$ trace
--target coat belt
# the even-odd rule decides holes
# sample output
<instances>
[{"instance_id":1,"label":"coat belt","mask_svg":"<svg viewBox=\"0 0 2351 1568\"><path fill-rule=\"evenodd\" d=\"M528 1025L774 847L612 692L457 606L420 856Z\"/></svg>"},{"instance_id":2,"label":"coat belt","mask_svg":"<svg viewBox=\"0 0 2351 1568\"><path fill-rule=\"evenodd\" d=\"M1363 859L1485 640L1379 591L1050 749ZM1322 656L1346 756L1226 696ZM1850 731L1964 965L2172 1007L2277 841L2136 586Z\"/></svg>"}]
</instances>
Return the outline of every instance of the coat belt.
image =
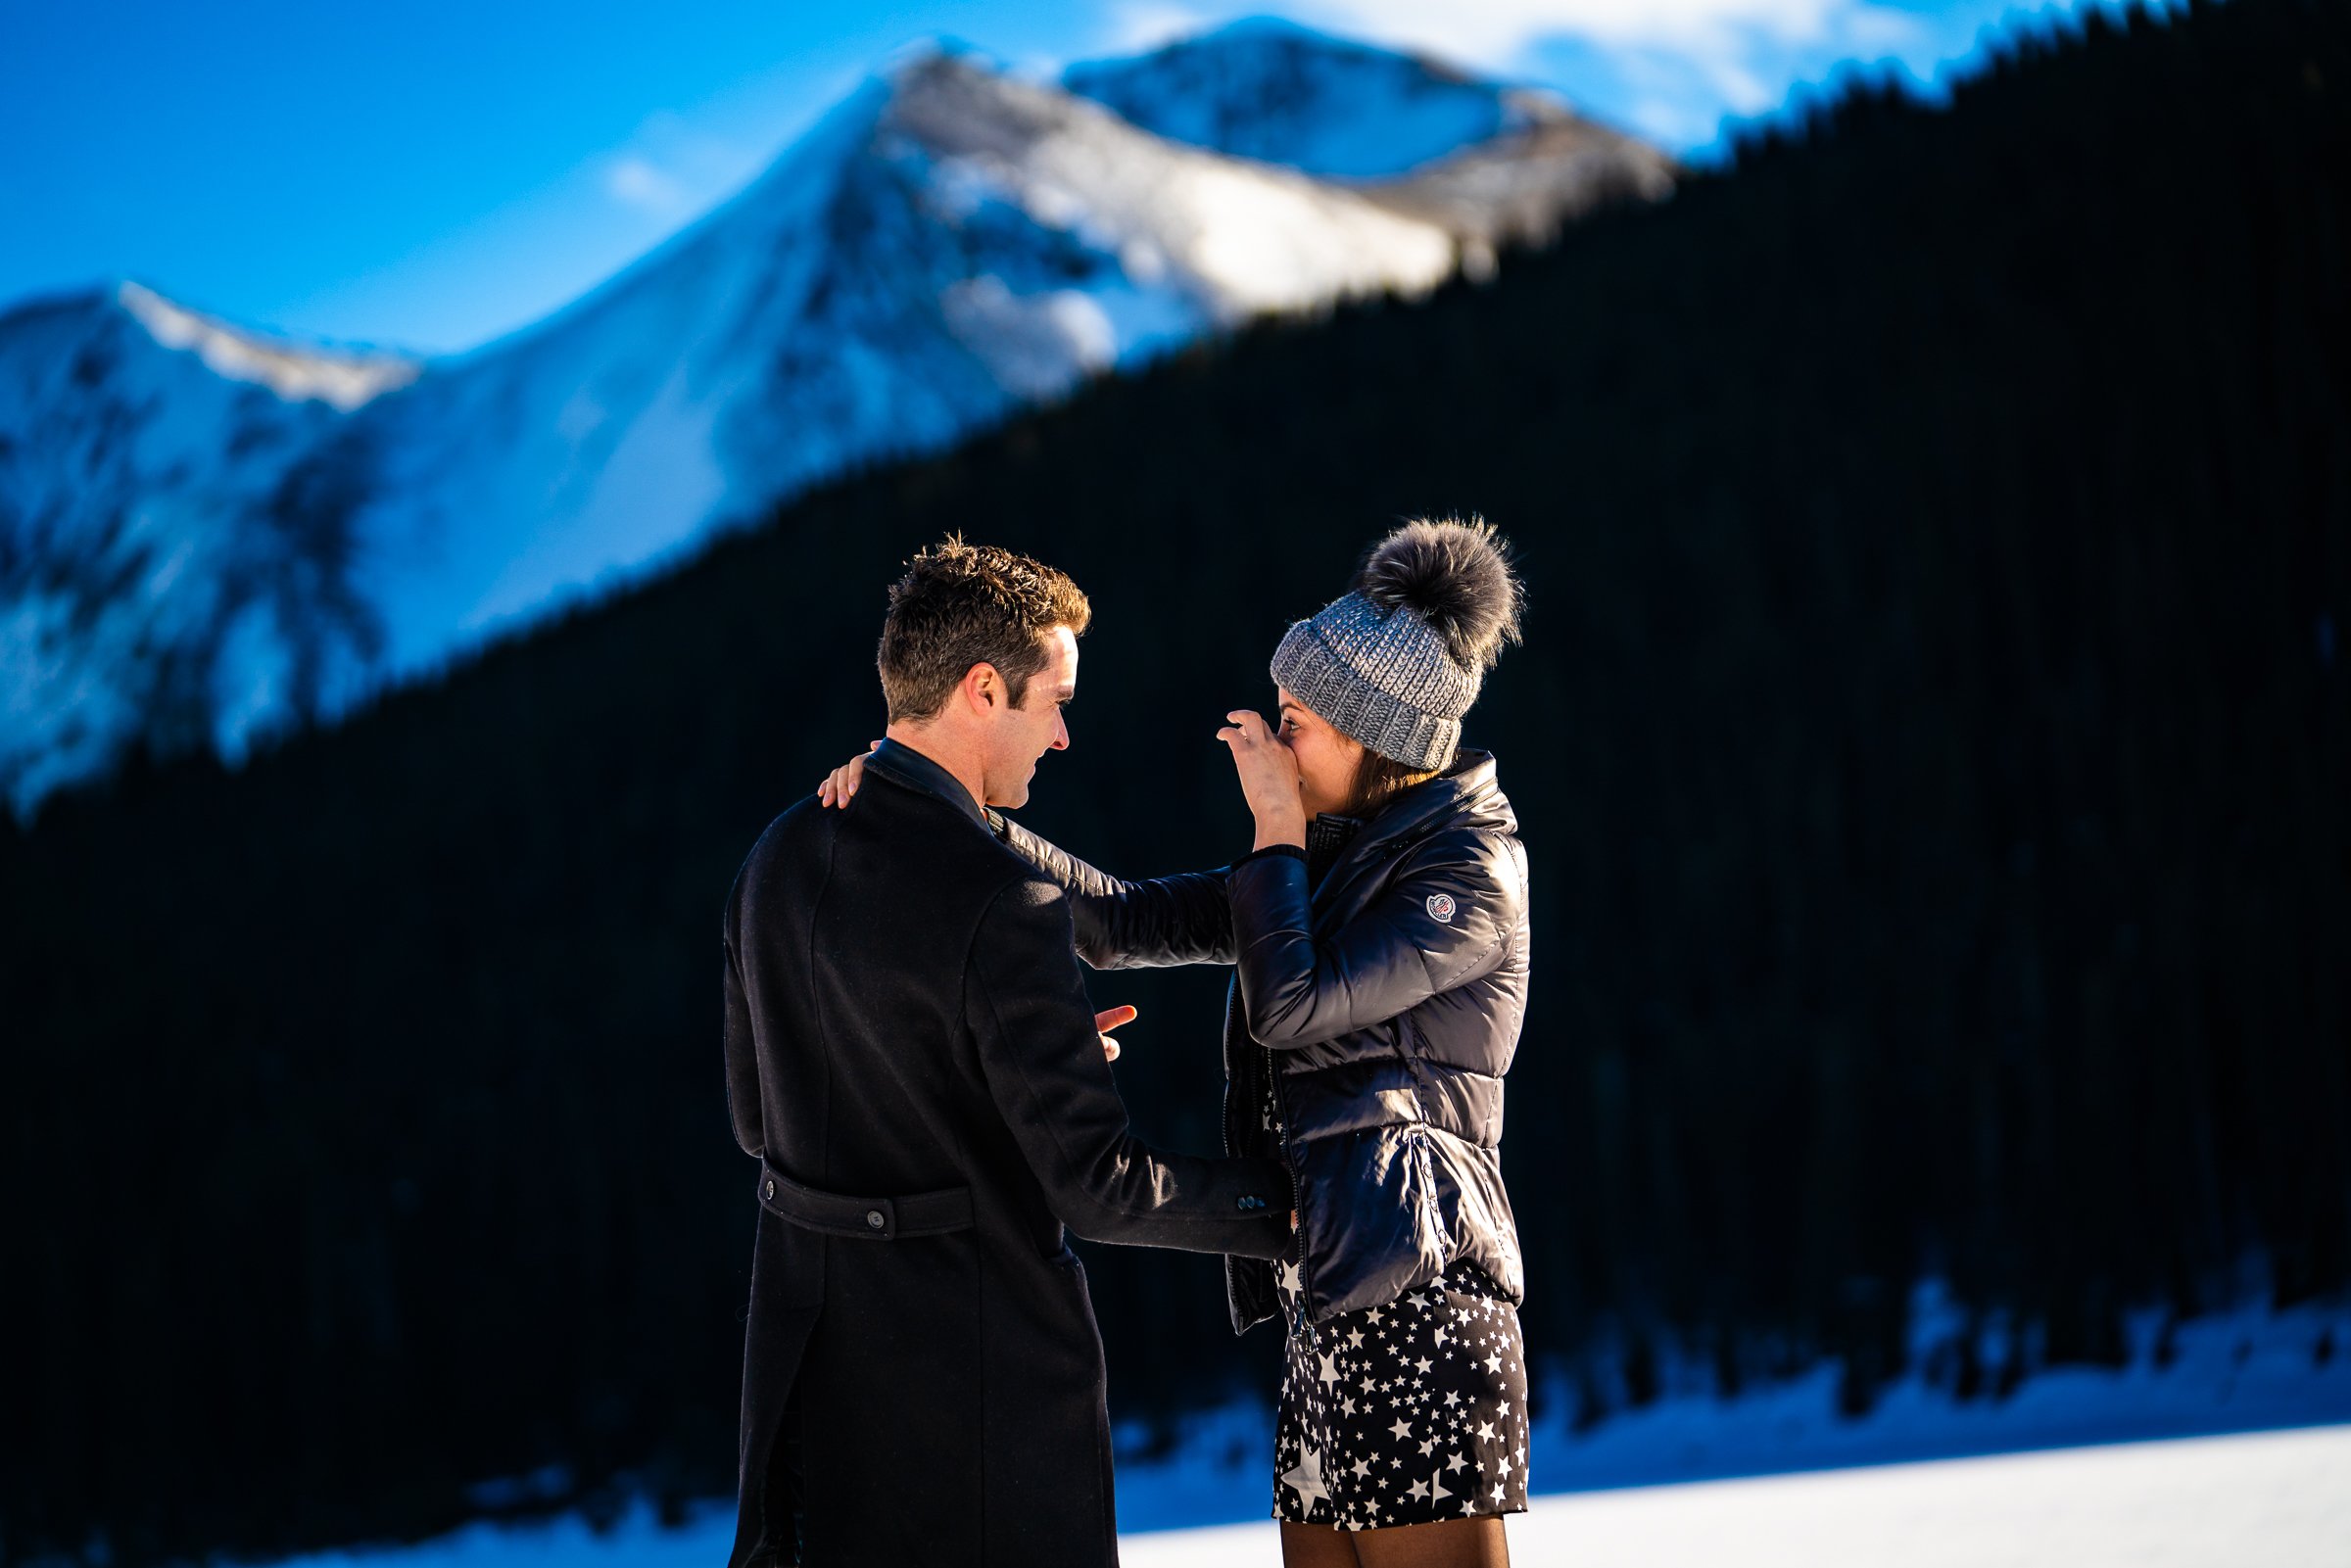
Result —
<instances>
[{"instance_id":1,"label":"coat belt","mask_svg":"<svg viewBox=\"0 0 2351 1568\"><path fill-rule=\"evenodd\" d=\"M969 1228L974 1221L970 1190L966 1186L898 1197L856 1197L820 1191L793 1180L765 1160L757 1190L762 1206L785 1220L818 1232L849 1238L887 1240L938 1234Z\"/></svg>"}]
</instances>

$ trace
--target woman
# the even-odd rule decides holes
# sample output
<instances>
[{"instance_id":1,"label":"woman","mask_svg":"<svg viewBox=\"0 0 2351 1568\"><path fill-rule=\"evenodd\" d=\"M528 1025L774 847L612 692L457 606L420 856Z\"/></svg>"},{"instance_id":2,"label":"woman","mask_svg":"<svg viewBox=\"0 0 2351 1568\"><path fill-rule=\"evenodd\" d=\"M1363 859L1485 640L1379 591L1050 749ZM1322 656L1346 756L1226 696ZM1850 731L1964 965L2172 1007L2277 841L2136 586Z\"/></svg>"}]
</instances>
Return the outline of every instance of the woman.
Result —
<instances>
[{"instance_id":1,"label":"woman","mask_svg":"<svg viewBox=\"0 0 2351 1568\"><path fill-rule=\"evenodd\" d=\"M1238 966L1224 1024L1227 1149L1284 1158L1297 1180L1298 1247L1282 1265L1227 1258L1228 1300L1236 1332L1277 1315L1289 1336L1277 1423L1275 1512L1290 1568L1507 1563L1502 1515L1525 1509L1526 1372L1516 1315L1524 1276L1498 1159L1503 1083L1522 1020L1528 966L1525 859L1490 755L1459 748L1460 724L1505 641L1516 640L1520 589L1488 526L1448 521L1408 523L1371 552L1350 593L1289 630L1273 656L1279 730L1237 710L1223 731L1257 825L1254 850L1224 870L1134 882L1110 878L1008 822L1005 840L1069 889L1080 954L1096 968L1218 961ZM829 778L820 794L844 803L857 783L854 764Z\"/></svg>"}]
</instances>

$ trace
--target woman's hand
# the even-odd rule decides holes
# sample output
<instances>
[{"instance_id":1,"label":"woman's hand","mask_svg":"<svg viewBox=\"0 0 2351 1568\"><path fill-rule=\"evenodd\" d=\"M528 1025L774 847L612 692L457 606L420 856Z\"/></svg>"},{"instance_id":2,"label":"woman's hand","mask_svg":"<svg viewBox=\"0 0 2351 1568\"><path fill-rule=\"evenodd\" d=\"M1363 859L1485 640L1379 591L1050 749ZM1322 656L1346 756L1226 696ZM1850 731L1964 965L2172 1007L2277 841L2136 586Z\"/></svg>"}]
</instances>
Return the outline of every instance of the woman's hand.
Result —
<instances>
[{"instance_id":1,"label":"woman's hand","mask_svg":"<svg viewBox=\"0 0 2351 1568\"><path fill-rule=\"evenodd\" d=\"M834 771L820 784L817 794L821 807L845 807L856 792L861 781L864 762L863 756L858 756ZM869 754L883 742L876 740L869 744Z\"/></svg>"},{"instance_id":2,"label":"woman's hand","mask_svg":"<svg viewBox=\"0 0 2351 1568\"><path fill-rule=\"evenodd\" d=\"M1139 1016L1138 1010L1131 1006L1121 1006L1098 1013L1095 1017L1095 1023L1106 1062L1115 1062L1122 1052L1119 1043L1111 1038L1108 1031L1132 1021Z\"/></svg>"},{"instance_id":3,"label":"woman's hand","mask_svg":"<svg viewBox=\"0 0 2351 1568\"><path fill-rule=\"evenodd\" d=\"M1228 714L1229 725L1218 732L1218 737L1230 746L1244 795L1256 821L1256 849L1283 843L1304 848L1307 823L1301 795L1297 761L1285 744L1271 731L1263 717L1253 710L1234 710Z\"/></svg>"}]
</instances>

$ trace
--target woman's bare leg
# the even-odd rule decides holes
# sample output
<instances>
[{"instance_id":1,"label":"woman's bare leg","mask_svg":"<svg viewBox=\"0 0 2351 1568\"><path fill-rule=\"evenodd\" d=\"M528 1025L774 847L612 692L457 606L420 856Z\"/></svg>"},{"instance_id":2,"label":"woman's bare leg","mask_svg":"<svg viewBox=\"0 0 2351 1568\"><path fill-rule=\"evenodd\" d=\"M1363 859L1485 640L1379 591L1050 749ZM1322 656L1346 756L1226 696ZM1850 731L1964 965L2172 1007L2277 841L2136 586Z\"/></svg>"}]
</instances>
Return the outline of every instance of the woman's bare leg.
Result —
<instances>
[{"instance_id":1,"label":"woman's bare leg","mask_svg":"<svg viewBox=\"0 0 2351 1568\"><path fill-rule=\"evenodd\" d=\"M1284 1568L1360 1568L1355 1544L1358 1534L1337 1528L1301 1524L1285 1520L1278 1523Z\"/></svg>"},{"instance_id":2,"label":"woman's bare leg","mask_svg":"<svg viewBox=\"0 0 2351 1568\"><path fill-rule=\"evenodd\" d=\"M1354 1537L1354 1551L1363 1568L1508 1568L1509 1557L1503 1517L1492 1515L1362 1531Z\"/></svg>"}]
</instances>

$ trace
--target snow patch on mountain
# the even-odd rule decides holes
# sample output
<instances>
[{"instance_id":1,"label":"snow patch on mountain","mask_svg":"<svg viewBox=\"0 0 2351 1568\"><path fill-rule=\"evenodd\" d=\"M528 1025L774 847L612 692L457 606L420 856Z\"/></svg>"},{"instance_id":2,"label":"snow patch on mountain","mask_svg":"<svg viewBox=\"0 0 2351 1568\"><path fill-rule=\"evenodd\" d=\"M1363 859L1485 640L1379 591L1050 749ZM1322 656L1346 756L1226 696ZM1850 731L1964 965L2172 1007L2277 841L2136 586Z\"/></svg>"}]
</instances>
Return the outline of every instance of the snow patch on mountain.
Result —
<instances>
[{"instance_id":1,"label":"snow patch on mountain","mask_svg":"<svg viewBox=\"0 0 2351 1568\"><path fill-rule=\"evenodd\" d=\"M271 342L176 304L135 282L124 281L118 287L117 299L165 348L192 350L211 368L227 379L263 384L289 401L319 400L347 411L415 378L420 366L415 361L391 355L362 356Z\"/></svg>"}]
</instances>

